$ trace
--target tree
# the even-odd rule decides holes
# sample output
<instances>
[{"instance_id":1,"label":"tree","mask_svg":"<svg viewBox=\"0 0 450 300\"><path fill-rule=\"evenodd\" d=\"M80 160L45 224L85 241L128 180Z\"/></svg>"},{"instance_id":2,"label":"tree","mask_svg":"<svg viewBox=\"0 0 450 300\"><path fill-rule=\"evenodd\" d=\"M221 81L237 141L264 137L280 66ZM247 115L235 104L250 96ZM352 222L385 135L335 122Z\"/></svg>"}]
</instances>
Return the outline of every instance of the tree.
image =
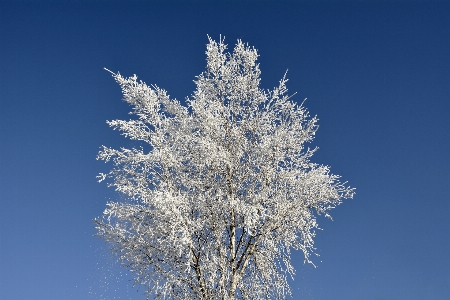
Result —
<instances>
[{"instance_id":1,"label":"tree","mask_svg":"<svg viewBox=\"0 0 450 300\"><path fill-rule=\"evenodd\" d=\"M123 100L132 105L136 119L107 121L110 126L121 131L124 136L140 142L147 147L115 150L104 146L98 155L98 160L113 161L115 167L107 174L100 174L99 181L111 178L109 185L127 196L128 201L108 203L102 217L95 220L99 236L112 245L112 250L123 264L134 274L136 283L145 285L147 293L160 299L283 299L292 293L286 279L295 272L290 260L291 249L303 251L306 262L310 262L310 255L314 253L313 240L317 226L316 217L322 214L329 217L328 211L346 198L353 198L354 190L338 180L339 176L330 174L329 167L312 163L310 159L316 149L305 148L304 144L312 140L318 127L316 117L311 118L305 108L292 102L287 94L285 75L271 92L259 88L261 70L256 62L258 56L257 51L239 40L231 54L226 52L227 47L223 40L215 41L209 38L206 69L196 80L197 89L184 106L179 101L170 99L165 90L137 81L136 75L126 78L111 72L123 91Z\"/></svg>"}]
</instances>

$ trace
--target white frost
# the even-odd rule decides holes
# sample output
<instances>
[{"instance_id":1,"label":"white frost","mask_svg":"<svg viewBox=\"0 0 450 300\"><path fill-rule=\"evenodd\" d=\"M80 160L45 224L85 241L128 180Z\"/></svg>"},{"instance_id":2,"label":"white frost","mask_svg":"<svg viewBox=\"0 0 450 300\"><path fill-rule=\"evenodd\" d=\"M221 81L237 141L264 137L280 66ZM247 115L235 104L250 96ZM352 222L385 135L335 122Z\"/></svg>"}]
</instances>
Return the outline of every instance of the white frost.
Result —
<instances>
[{"instance_id":1,"label":"white frost","mask_svg":"<svg viewBox=\"0 0 450 300\"><path fill-rule=\"evenodd\" d=\"M258 52L239 41L231 54L226 52L227 47L222 40L216 42L210 39L207 48L207 68L196 80L197 89L187 101L187 108L169 97L165 90L137 81L136 75L126 78L111 72L123 90L123 99L133 106L133 114L137 115L137 120L116 120L107 122L110 126L121 131L126 137L148 143L150 150L122 148L118 151L104 146L97 158L106 161L112 160L115 166L108 174L100 174L99 180L111 179L110 185L135 200L127 203L110 202L101 218L96 219L98 235L111 244L118 259L134 273L136 283L146 285L148 293L159 299L283 299L291 292L285 276L295 274L289 258L291 249L302 250L307 263L313 250L317 214L326 214L344 198L353 198L354 190L339 182L339 176L330 174L328 166L314 164L309 161L316 149L304 149L304 144L312 140L318 127L316 117L311 118L305 108L291 101L286 87L287 80L284 76L272 91L264 91L259 86L261 72L257 63Z\"/></svg>"}]
</instances>

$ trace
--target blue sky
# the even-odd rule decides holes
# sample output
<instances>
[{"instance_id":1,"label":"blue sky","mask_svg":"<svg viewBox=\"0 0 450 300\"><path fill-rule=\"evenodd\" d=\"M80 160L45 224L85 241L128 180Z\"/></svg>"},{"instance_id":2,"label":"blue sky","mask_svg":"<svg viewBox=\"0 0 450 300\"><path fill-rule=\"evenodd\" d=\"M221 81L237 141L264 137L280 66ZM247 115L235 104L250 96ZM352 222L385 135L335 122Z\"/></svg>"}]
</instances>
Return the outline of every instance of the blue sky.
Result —
<instances>
[{"instance_id":1,"label":"blue sky","mask_svg":"<svg viewBox=\"0 0 450 300\"><path fill-rule=\"evenodd\" d=\"M130 284L131 276L111 261L104 242L94 237L93 218L101 214L107 201L120 199L119 195L96 181L96 173L108 171L111 166L95 160L100 146L125 147L130 143L106 125L105 120L128 119L129 107L121 101L120 89L103 67L127 76L136 74L144 81L165 88L172 97L182 100L194 91L194 78L204 70L207 34L216 39L224 35L231 49L239 38L260 50L261 88L273 88L288 68L288 88L298 103L307 98L305 105L312 115L318 115L320 127L314 142L320 149L312 160L327 165L357 190L355 199L346 201L332 212L335 221L318 218L323 231L318 232L316 243L320 257L315 259L318 268L303 264L301 252L292 254L297 273L292 285L294 299L445 299L450 293L449 219L450 203L450 3L433 1L296 1L207 1L152 2L148 1L0 1L0 299L145 299L144 295Z\"/></svg>"}]
</instances>

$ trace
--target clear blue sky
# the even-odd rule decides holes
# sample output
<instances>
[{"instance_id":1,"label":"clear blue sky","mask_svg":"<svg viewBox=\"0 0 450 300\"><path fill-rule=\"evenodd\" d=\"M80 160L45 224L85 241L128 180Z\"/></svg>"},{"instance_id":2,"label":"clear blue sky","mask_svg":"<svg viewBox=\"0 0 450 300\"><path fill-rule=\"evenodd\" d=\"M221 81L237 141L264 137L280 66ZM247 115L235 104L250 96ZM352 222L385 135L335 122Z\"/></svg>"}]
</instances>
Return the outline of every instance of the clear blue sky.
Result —
<instances>
[{"instance_id":1,"label":"clear blue sky","mask_svg":"<svg viewBox=\"0 0 450 300\"><path fill-rule=\"evenodd\" d=\"M207 34L217 40L221 33L232 48L238 38L259 49L263 88L273 88L288 68L288 89L300 103L307 96L306 107L320 118L320 128L313 144L321 148L312 161L327 165L358 191L355 197L332 211L334 221L318 218L323 231L318 232L316 243L320 257L315 259L318 268L303 264L301 252L292 256L298 272L292 285L294 299L409 299L446 299L450 293L450 158L450 2L411 1L281 2L172 1L168 3L144 1L56 1L1 1L0 9L0 299L146 299L129 284L130 276L110 261L104 243L93 236L93 218L100 215L109 199L121 198L104 184L97 184L95 176L111 167L95 160L100 145L126 146L130 143L107 126L105 120L128 118L129 107L121 101L121 90L104 68L129 76L135 73L143 80L166 89L172 97L182 100L194 91L194 78L204 70Z\"/></svg>"}]
</instances>

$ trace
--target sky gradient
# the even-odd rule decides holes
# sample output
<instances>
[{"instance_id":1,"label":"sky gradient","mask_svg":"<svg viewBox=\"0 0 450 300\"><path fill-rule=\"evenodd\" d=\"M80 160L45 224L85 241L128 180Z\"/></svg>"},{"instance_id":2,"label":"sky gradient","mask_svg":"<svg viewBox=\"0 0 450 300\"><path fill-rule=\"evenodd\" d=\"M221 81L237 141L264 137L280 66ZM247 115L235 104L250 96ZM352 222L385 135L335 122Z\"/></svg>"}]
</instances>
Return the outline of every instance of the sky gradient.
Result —
<instances>
[{"instance_id":1,"label":"sky gradient","mask_svg":"<svg viewBox=\"0 0 450 300\"><path fill-rule=\"evenodd\" d=\"M93 218L101 215L107 201L122 198L94 177L100 172L107 172L113 165L94 160L101 145L113 147L129 146L130 142L108 127L105 120L129 119L130 107L121 101L121 90L104 67L127 76L135 74L146 83L158 85L180 101L191 95L195 88L193 81L205 68L207 34L217 41L222 34L232 50L238 38L259 50L262 88L272 89L289 68L287 87L297 103L303 101L312 115L318 115L320 128L312 145L321 147L311 161L329 166L355 189L357 195L332 211L333 221L320 217L316 244L319 257L313 259L318 268L303 264L302 253L294 252L292 257L297 273L292 285L293 299L374 299L444 299L450 295L450 227L449 223L450 199L450 3L434 1L318 1L261 1L171 1L167 2L145 1L0 1L0 299L145 299L142 291L132 287L131 276L108 257L108 246L95 237Z\"/></svg>"}]
</instances>

